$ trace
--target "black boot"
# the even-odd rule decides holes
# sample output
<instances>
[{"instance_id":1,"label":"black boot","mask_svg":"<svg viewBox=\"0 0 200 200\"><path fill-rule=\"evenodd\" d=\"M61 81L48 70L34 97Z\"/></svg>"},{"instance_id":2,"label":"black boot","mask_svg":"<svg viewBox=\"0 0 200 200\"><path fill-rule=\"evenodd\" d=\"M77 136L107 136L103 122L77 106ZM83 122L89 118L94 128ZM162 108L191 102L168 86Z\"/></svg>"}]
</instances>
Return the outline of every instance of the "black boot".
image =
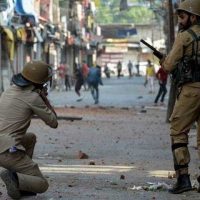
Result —
<instances>
[{"instance_id":1,"label":"black boot","mask_svg":"<svg viewBox=\"0 0 200 200\"><path fill-rule=\"evenodd\" d=\"M21 191L20 189L21 196L36 196L37 194L37 193L25 191Z\"/></svg>"},{"instance_id":2,"label":"black boot","mask_svg":"<svg viewBox=\"0 0 200 200\"><path fill-rule=\"evenodd\" d=\"M197 179L197 180L199 184L198 189L197 187L197 192L200 193L200 175Z\"/></svg>"},{"instance_id":3,"label":"black boot","mask_svg":"<svg viewBox=\"0 0 200 200\"><path fill-rule=\"evenodd\" d=\"M20 199L21 195L18 187L18 182L16 173L12 173L11 171L5 170L2 172L1 172L0 176L4 183L5 183L7 191L7 194L13 199Z\"/></svg>"},{"instance_id":4,"label":"black boot","mask_svg":"<svg viewBox=\"0 0 200 200\"><path fill-rule=\"evenodd\" d=\"M192 190L192 188L190 178L188 174L182 174L184 175L180 175L178 178L177 183L172 187L174 188L169 189L169 192L173 194L178 194L182 193L186 191Z\"/></svg>"}]
</instances>

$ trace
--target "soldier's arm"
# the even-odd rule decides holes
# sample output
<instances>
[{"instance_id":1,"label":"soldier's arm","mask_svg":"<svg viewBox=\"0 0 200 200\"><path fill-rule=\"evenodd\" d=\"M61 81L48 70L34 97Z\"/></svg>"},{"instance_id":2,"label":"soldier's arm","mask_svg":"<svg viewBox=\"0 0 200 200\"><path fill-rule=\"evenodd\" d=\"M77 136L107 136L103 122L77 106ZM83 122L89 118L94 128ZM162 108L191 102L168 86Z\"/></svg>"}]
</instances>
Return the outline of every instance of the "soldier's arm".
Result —
<instances>
[{"instance_id":1,"label":"soldier's arm","mask_svg":"<svg viewBox=\"0 0 200 200\"><path fill-rule=\"evenodd\" d=\"M173 71L175 67L179 61L182 57L183 56L184 42L183 34L181 33L179 33L176 38L171 51L170 51L168 55L161 60L161 65L165 71L169 72Z\"/></svg>"},{"instance_id":2,"label":"soldier's arm","mask_svg":"<svg viewBox=\"0 0 200 200\"><path fill-rule=\"evenodd\" d=\"M35 97L31 104L30 103L31 108L36 115L43 120L46 124L52 128L57 128L58 124L56 112L54 110L46 96L45 97L44 99L42 98L40 94L35 92Z\"/></svg>"}]
</instances>

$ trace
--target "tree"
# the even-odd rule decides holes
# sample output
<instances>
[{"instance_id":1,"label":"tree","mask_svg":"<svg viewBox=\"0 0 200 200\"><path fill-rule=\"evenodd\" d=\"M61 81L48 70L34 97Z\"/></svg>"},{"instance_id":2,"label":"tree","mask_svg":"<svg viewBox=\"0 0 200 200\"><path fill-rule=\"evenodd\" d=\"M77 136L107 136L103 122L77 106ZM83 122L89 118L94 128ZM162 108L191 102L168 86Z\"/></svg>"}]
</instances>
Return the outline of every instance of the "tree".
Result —
<instances>
[{"instance_id":1,"label":"tree","mask_svg":"<svg viewBox=\"0 0 200 200\"><path fill-rule=\"evenodd\" d=\"M121 11L120 13L119 0L112 0L106 1L102 0L101 5L98 9L96 15L96 19L97 23L103 24L110 23L133 23L137 24L146 23L150 23L152 19L152 15L154 18L154 14L152 10L150 9L149 9L148 5L143 3L143 6L140 6L142 1L136 0L131 0L136 3L134 4L137 6L132 7L129 9L125 11Z\"/></svg>"}]
</instances>

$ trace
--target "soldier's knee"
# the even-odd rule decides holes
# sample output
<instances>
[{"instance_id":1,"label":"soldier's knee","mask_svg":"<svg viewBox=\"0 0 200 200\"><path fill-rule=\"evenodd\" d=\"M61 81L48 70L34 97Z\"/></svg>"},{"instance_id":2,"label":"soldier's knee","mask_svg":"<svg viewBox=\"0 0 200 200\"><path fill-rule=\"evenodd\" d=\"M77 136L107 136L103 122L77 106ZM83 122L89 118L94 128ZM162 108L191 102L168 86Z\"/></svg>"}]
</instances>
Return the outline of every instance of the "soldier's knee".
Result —
<instances>
[{"instance_id":1,"label":"soldier's knee","mask_svg":"<svg viewBox=\"0 0 200 200\"><path fill-rule=\"evenodd\" d=\"M172 144L172 149L175 165L175 170L180 170L178 169L187 168L188 166L189 161L190 163L190 155L188 150L187 143L174 143L176 144Z\"/></svg>"},{"instance_id":2,"label":"soldier's knee","mask_svg":"<svg viewBox=\"0 0 200 200\"><path fill-rule=\"evenodd\" d=\"M49 185L47 181L47 180L44 179L42 180L40 186L41 184L40 191L38 191L38 193L42 193L46 192L49 187Z\"/></svg>"},{"instance_id":3,"label":"soldier's knee","mask_svg":"<svg viewBox=\"0 0 200 200\"><path fill-rule=\"evenodd\" d=\"M37 139L37 136L33 133L29 133L27 134L29 138L30 141L31 139L32 143L36 143Z\"/></svg>"}]
</instances>

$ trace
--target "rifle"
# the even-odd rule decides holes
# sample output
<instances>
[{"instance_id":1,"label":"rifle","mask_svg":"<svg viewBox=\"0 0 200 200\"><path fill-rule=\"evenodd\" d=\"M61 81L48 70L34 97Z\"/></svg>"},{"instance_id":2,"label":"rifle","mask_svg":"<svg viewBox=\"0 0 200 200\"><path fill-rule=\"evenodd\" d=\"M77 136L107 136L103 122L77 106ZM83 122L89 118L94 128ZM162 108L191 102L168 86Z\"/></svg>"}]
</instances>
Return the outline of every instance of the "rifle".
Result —
<instances>
[{"instance_id":1,"label":"rifle","mask_svg":"<svg viewBox=\"0 0 200 200\"><path fill-rule=\"evenodd\" d=\"M148 43L142 39L139 41L141 42L152 50L153 50L153 54L159 59L161 60L163 58L163 54L161 53Z\"/></svg>"}]
</instances>

